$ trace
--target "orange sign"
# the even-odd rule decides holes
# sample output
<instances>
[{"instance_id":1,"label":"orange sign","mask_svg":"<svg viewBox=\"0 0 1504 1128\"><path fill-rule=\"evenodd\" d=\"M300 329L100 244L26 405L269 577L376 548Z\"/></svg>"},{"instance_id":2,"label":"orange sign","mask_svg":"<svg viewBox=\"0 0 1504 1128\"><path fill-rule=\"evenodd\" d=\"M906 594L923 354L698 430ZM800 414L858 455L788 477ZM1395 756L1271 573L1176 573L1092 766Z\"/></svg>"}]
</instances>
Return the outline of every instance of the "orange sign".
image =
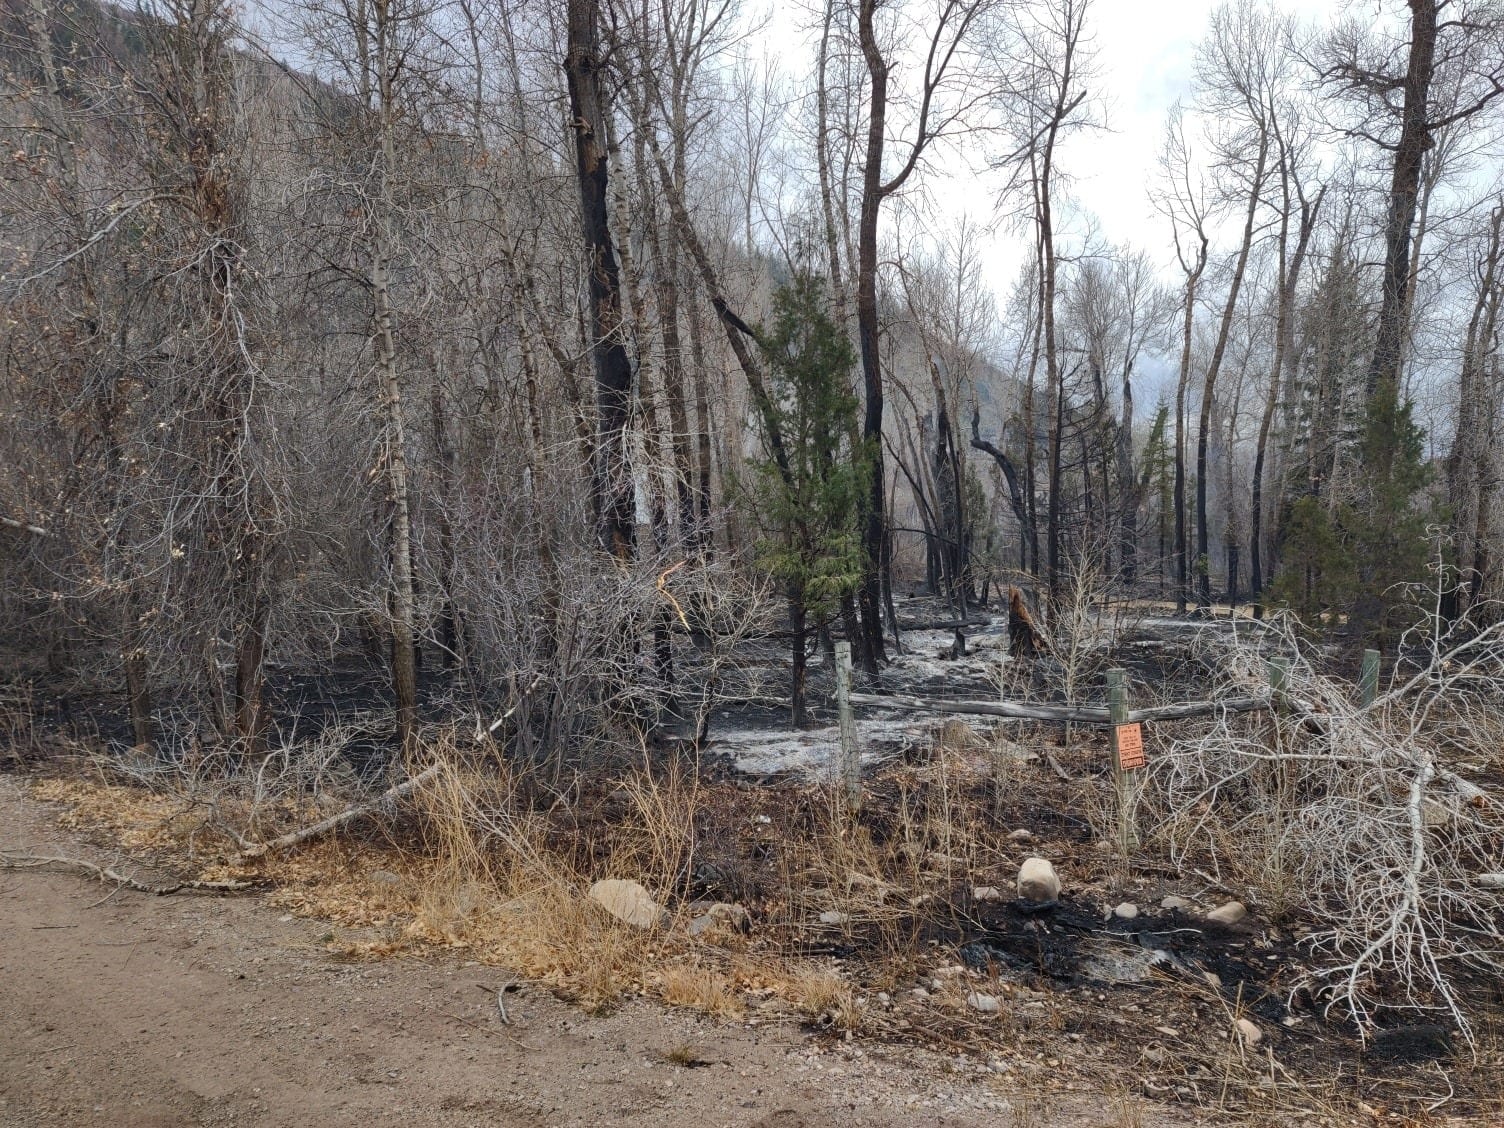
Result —
<instances>
[{"instance_id":1,"label":"orange sign","mask_svg":"<svg viewBox=\"0 0 1504 1128\"><path fill-rule=\"evenodd\" d=\"M1130 770L1144 767L1146 762L1144 752L1142 730L1139 723L1115 725L1114 733L1119 770Z\"/></svg>"}]
</instances>

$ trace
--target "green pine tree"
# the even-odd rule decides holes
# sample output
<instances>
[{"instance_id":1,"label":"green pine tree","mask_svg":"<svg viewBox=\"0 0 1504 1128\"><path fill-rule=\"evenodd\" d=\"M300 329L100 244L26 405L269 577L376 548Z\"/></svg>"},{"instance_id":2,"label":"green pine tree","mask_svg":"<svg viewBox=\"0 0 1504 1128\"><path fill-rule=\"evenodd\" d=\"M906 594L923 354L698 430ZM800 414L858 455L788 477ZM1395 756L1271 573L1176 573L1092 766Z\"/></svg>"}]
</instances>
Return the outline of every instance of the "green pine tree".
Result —
<instances>
[{"instance_id":1,"label":"green pine tree","mask_svg":"<svg viewBox=\"0 0 1504 1128\"><path fill-rule=\"evenodd\" d=\"M760 418L764 456L754 462L743 494L761 535L757 548L759 563L786 586L792 634L794 724L805 724L805 654L808 632L830 620L843 596L857 590L864 565L860 522L867 470L866 450L851 448L850 436L856 434L858 403L850 382L856 358L847 335L829 316L823 280L801 272L774 294L772 323L757 335L770 372L769 400Z\"/></svg>"}]
</instances>

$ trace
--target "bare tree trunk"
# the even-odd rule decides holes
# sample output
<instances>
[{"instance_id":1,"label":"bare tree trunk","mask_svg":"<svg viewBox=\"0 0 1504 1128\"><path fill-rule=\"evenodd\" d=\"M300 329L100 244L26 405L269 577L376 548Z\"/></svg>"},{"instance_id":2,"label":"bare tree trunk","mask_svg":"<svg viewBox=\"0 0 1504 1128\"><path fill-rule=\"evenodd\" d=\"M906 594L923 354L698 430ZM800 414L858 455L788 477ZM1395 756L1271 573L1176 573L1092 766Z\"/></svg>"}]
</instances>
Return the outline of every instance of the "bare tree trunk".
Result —
<instances>
[{"instance_id":1,"label":"bare tree trunk","mask_svg":"<svg viewBox=\"0 0 1504 1128\"><path fill-rule=\"evenodd\" d=\"M807 661L806 656L807 634L807 616L805 594L801 586L791 583L788 595L788 601L791 629L791 661L792 665L791 698L792 723L797 728L803 728L808 722L806 699Z\"/></svg>"},{"instance_id":2,"label":"bare tree trunk","mask_svg":"<svg viewBox=\"0 0 1504 1128\"><path fill-rule=\"evenodd\" d=\"M1196 524L1197 569L1198 573L1197 601L1199 610L1207 612L1211 604L1207 501L1207 450L1215 386L1225 354L1237 301L1241 288L1253 242L1254 225L1265 173L1269 143L1268 130L1261 130L1259 148L1250 184L1242 239L1224 307L1216 343L1204 378L1197 441Z\"/></svg>"},{"instance_id":3,"label":"bare tree trunk","mask_svg":"<svg viewBox=\"0 0 1504 1128\"><path fill-rule=\"evenodd\" d=\"M1385 257L1381 306L1375 329L1375 342L1365 386L1371 400L1382 387L1391 387L1397 397L1402 343L1405 335L1404 316L1410 268L1409 251L1424 158L1432 142L1432 127L1429 117L1429 89L1433 76L1440 0L1408 0L1411 14L1407 68L1400 87L1403 93L1400 134L1396 144L1384 231Z\"/></svg>"},{"instance_id":4,"label":"bare tree trunk","mask_svg":"<svg viewBox=\"0 0 1504 1128\"><path fill-rule=\"evenodd\" d=\"M884 393L879 346L879 315L877 299L878 227L884 190L882 165L885 145L889 66L877 42L875 26L876 0L860 0L858 11L859 38L870 81L866 143L858 237L856 314L864 393L863 437L870 463L864 508L863 543L866 559L858 597L864 637L859 657L866 673L875 676L886 655L882 625L881 572L885 551L885 472L882 454Z\"/></svg>"},{"instance_id":5,"label":"bare tree trunk","mask_svg":"<svg viewBox=\"0 0 1504 1128\"><path fill-rule=\"evenodd\" d=\"M606 115L598 78L602 65L599 55L599 0L569 0L567 18L567 52L565 61L580 199L582 233L587 255L592 326L591 338L596 380L597 418L593 476L598 538L601 548L623 562L634 556L635 518L627 444L633 371L622 337L622 313L619 272L609 229Z\"/></svg>"},{"instance_id":6,"label":"bare tree trunk","mask_svg":"<svg viewBox=\"0 0 1504 1128\"><path fill-rule=\"evenodd\" d=\"M1491 472L1492 424L1497 411L1486 377L1491 360L1496 354L1496 329L1500 296L1501 231L1504 227L1504 206L1496 207L1491 214L1486 246L1478 264L1478 288L1466 336L1461 366L1455 436L1452 450L1446 462L1448 498L1453 523L1455 560L1458 570L1457 589L1448 596L1445 614L1454 621L1481 597L1486 568L1489 495L1492 491Z\"/></svg>"},{"instance_id":7,"label":"bare tree trunk","mask_svg":"<svg viewBox=\"0 0 1504 1128\"><path fill-rule=\"evenodd\" d=\"M1280 400L1293 334L1294 305L1304 261L1325 190L1323 185L1312 202L1301 199L1301 211L1295 248L1286 262L1286 243L1288 231L1290 170L1287 161L1282 170L1285 198L1281 221L1278 311L1276 319L1274 353L1270 368L1270 383L1258 432L1251 500L1250 575L1250 593L1254 603L1254 618L1261 619L1264 613L1263 492L1268 442L1276 409Z\"/></svg>"},{"instance_id":8,"label":"bare tree trunk","mask_svg":"<svg viewBox=\"0 0 1504 1128\"><path fill-rule=\"evenodd\" d=\"M395 119L398 112L394 82L398 66L391 0L373 0L376 23L375 59L380 136L378 202L372 249L371 277L375 322L374 346L385 426L385 460L391 508L391 671L397 718L397 736L405 756L417 749L416 611L411 534L411 505L402 391L395 342L395 319L391 291L391 259L395 240L392 229L395 207L393 180L396 166Z\"/></svg>"}]
</instances>

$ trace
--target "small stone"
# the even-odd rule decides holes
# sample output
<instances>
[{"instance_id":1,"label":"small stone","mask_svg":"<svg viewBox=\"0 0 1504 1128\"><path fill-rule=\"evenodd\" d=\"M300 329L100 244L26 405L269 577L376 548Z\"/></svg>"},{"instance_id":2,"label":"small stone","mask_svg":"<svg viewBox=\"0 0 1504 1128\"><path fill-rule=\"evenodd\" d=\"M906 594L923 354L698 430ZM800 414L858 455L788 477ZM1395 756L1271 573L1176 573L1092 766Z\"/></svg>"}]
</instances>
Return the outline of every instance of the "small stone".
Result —
<instances>
[{"instance_id":1,"label":"small stone","mask_svg":"<svg viewBox=\"0 0 1504 1128\"><path fill-rule=\"evenodd\" d=\"M1038 857L1030 857L1025 860L1020 868L1017 880L1017 895L1021 900L1046 905L1055 903L1059 897L1061 886L1058 876L1053 866L1048 860Z\"/></svg>"},{"instance_id":2,"label":"small stone","mask_svg":"<svg viewBox=\"0 0 1504 1128\"><path fill-rule=\"evenodd\" d=\"M381 884L390 885L395 885L400 884L401 880L400 876L390 871L379 869L370 872L369 877L371 881Z\"/></svg>"},{"instance_id":3,"label":"small stone","mask_svg":"<svg viewBox=\"0 0 1504 1128\"><path fill-rule=\"evenodd\" d=\"M995 996L974 992L967 996L967 1005L980 1013L998 1013L1001 1009L1001 1003Z\"/></svg>"},{"instance_id":4,"label":"small stone","mask_svg":"<svg viewBox=\"0 0 1504 1128\"><path fill-rule=\"evenodd\" d=\"M1194 907L1191 902L1184 898L1176 895L1168 895L1161 900L1160 904L1161 910L1170 911L1186 911Z\"/></svg>"},{"instance_id":5,"label":"small stone","mask_svg":"<svg viewBox=\"0 0 1504 1128\"><path fill-rule=\"evenodd\" d=\"M1207 913L1205 919L1210 922L1227 926L1235 925L1247 916L1246 906L1240 901L1231 901Z\"/></svg>"},{"instance_id":6,"label":"small stone","mask_svg":"<svg viewBox=\"0 0 1504 1128\"><path fill-rule=\"evenodd\" d=\"M715 929L721 929L746 935L751 929L750 916L745 908L738 904L716 902L704 907L703 912L692 921L688 927L689 935L698 936Z\"/></svg>"},{"instance_id":7,"label":"small stone","mask_svg":"<svg viewBox=\"0 0 1504 1128\"><path fill-rule=\"evenodd\" d=\"M1258 1044L1263 1038L1262 1032L1258 1026L1246 1018L1237 1018L1234 1028L1236 1034L1245 1046L1252 1047Z\"/></svg>"},{"instance_id":8,"label":"small stone","mask_svg":"<svg viewBox=\"0 0 1504 1128\"><path fill-rule=\"evenodd\" d=\"M1011 831L1007 836L1008 841L1021 843L1035 841L1035 836L1033 832L1025 828L1021 828Z\"/></svg>"},{"instance_id":9,"label":"small stone","mask_svg":"<svg viewBox=\"0 0 1504 1128\"><path fill-rule=\"evenodd\" d=\"M850 915L846 913L833 910L828 910L820 914L818 918L821 924L834 925L844 925L849 923L851 919Z\"/></svg>"},{"instance_id":10,"label":"small stone","mask_svg":"<svg viewBox=\"0 0 1504 1128\"><path fill-rule=\"evenodd\" d=\"M1504 889L1504 873L1483 873L1476 876L1476 883L1479 887L1487 889Z\"/></svg>"},{"instance_id":11,"label":"small stone","mask_svg":"<svg viewBox=\"0 0 1504 1128\"><path fill-rule=\"evenodd\" d=\"M663 922L666 913L642 885L634 881L615 879L605 879L590 886L587 896L614 917L637 928L650 928Z\"/></svg>"},{"instance_id":12,"label":"small stone","mask_svg":"<svg viewBox=\"0 0 1504 1128\"><path fill-rule=\"evenodd\" d=\"M1121 902L1114 908L1113 913L1117 918L1128 920L1135 919L1138 915L1139 911L1136 905L1130 902Z\"/></svg>"},{"instance_id":13,"label":"small stone","mask_svg":"<svg viewBox=\"0 0 1504 1128\"><path fill-rule=\"evenodd\" d=\"M929 990L922 986L918 986L910 990L909 995L917 1000L923 1001L928 1000L931 996Z\"/></svg>"},{"instance_id":14,"label":"small stone","mask_svg":"<svg viewBox=\"0 0 1504 1128\"><path fill-rule=\"evenodd\" d=\"M1209 971L1204 971L1202 974L1204 979L1209 986L1216 990L1220 990L1222 986L1222 981L1216 973Z\"/></svg>"},{"instance_id":15,"label":"small stone","mask_svg":"<svg viewBox=\"0 0 1504 1128\"><path fill-rule=\"evenodd\" d=\"M995 902L1003 899L1001 891L993 886L975 886L972 890L972 899L979 902Z\"/></svg>"}]
</instances>

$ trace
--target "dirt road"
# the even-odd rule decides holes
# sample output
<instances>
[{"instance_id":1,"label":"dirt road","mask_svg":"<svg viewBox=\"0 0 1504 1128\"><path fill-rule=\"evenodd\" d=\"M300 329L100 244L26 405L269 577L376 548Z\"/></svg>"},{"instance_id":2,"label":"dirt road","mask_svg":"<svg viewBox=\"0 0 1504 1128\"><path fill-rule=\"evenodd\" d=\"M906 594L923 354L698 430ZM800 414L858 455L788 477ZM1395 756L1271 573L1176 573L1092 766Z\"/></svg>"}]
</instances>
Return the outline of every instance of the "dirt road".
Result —
<instances>
[{"instance_id":1,"label":"dirt road","mask_svg":"<svg viewBox=\"0 0 1504 1128\"><path fill-rule=\"evenodd\" d=\"M820 1049L790 1024L725 1025L639 1001L604 1017L590 1017L534 986L506 996L514 1025L501 1026L490 989L508 979L497 969L452 962L340 963L323 948L320 922L283 916L256 897L144 896L61 873L0 871L0 1125L218 1126L461 1125L975 1125L1025 1123L1081 1123L1081 1103L1039 1105L997 1088L1001 1078L947 1074L936 1056L872 1045ZM0 777L0 847L112 861L116 856L73 840L13 777ZM693 1049L701 1067L674 1064L664 1055L683 1046Z\"/></svg>"}]
</instances>

